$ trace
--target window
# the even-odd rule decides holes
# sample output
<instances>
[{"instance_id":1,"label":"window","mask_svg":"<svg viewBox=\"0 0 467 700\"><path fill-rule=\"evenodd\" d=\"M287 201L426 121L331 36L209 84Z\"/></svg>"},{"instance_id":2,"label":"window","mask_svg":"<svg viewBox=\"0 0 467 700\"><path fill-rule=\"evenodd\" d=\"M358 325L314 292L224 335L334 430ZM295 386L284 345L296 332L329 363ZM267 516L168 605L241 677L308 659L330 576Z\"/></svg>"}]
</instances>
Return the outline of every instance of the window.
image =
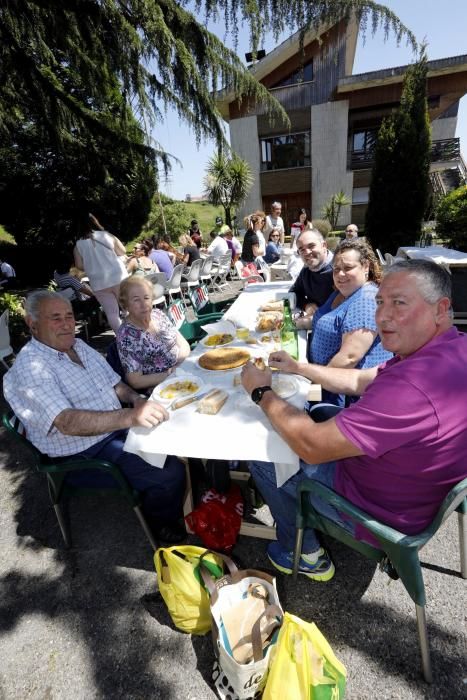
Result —
<instances>
[{"instance_id":1,"label":"window","mask_svg":"<svg viewBox=\"0 0 467 700\"><path fill-rule=\"evenodd\" d=\"M273 88L282 87L297 84L304 82L309 82L313 80L313 61L311 60L272 86Z\"/></svg>"},{"instance_id":2,"label":"window","mask_svg":"<svg viewBox=\"0 0 467 700\"><path fill-rule=\"evenodd\" d=\"M310 152L310 136L309 132L300 133L269 137L261 139L260 143L261 147L261 171L266 171L280 169L303 167L311 165Z\"/></svg>"},{"instance_id":3,"label":"window","mask_svg":"<svg viewBox=\"0 0 467 700\"><path fill-rule=\"evenodd\" d=\"M360 130L354 132L352 138L352 151L367 155L371 155L373 151L376 142L378 130L375 128L370 129Z\"/></svg>"}]
</instances>

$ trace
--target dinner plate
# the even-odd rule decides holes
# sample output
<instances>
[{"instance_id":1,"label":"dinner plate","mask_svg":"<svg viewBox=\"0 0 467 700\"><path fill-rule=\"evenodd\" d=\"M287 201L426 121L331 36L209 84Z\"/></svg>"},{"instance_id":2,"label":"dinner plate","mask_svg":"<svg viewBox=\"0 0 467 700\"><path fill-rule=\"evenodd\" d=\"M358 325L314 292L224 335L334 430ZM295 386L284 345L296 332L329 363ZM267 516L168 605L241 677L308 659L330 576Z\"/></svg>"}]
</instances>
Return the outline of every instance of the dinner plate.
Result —
<instances>
[{"instance_id":1,"label":"dinner plate","mask_svg":"<svg viewBox=\"0 0 467 700\"><path fill-rule=\"evenodd\" d=\"M272 386L274 390L280 398L286 399L291 397L298 391L299 387L297 380L291 376L278 375L273 375L272 380Z\"/></svg>"},{"instance_id":2,"label":"dinner plate","mask_svg":"<svg viewBox=\"0 0 467 700\"><path fill-rule=\"evenodd\" d=\"M170 377L159 385L155 387L151 395L152 399L157 401L170 403L174 400L194 396L201 392L204 388L204 382L196 376L189 374L178 374Z\"/></svg>"},{"instance_id":3,"label":"dinner plate","mask_svg":"<svg viewBox=\"0 0 467 700\"><path fill-rule=\"evenodd\" d=\"M201 342L204 346L208 348L223 347L232 343L236 339L234 335L230 334L223 334L215 333L217 334L208 335L201 340ZM223 337L230 337L230 339L225 342L217 342L212 344L208 344L209 338L215 338L216 336L220 338Z\"/></svg>"}]
</instances>

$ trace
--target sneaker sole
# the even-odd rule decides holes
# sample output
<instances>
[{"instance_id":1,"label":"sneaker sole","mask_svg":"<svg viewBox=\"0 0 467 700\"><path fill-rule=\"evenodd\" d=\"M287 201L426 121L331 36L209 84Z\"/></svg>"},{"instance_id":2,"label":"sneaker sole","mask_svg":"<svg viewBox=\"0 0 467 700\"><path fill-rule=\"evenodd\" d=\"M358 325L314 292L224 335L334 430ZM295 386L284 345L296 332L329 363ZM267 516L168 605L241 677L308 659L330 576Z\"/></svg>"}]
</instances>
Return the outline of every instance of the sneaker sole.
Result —
<instances>
[{"instance_id":1,"label":"sneaker sole","mask_svg":"<svg viewBox=\"0 0 467 700\"><path fill-rule=\"evenodd\" d=\"M313 580L324 582L331 580L334 576L335 572L335 566L331 560L330 567L324 572L319 572L313 573L304 571L299 568L298 573L307 577ZM268 558L274 567L282 573L288 575L292 574L293 570L289 568L284 567L275 562L268 554Z\"/></svg>"}]
</instances>

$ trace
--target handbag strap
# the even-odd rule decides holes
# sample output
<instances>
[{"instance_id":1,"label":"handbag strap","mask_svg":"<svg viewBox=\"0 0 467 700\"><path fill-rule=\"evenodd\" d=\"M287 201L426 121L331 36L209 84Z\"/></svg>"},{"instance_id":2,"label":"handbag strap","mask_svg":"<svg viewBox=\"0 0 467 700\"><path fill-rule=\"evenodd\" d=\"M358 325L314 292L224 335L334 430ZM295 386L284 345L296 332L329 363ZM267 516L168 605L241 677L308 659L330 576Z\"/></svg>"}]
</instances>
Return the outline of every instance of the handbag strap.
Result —
<instances>
[{"instance_id":1,"label":"handbag strap","mask_svg":"<svg viewBox=\"0 0 467 700\"><path fill-rule=\"evenodd\" d=\"M275 605L268 605L263 612L257 619L252 628L251 636L254 662L260 661L263 657L263 641L261 637L261 620L266 617L272 621L273 623L268 632L268 638L272 632L282 625L283 617L283 613L279 606Z\"/></svg>"},{"instance_id":2,"label":"handbag strap","mask_svg":"<svg viewBox=\"0 0 467 700\"><path fill-rule=\"evenodd\" d=\"M232 559L226 555L221 553L207 550L200 556L199 567L199 571L205 585L210 595L212 595L219 586L220 581L222 586L229 582L230 578L228 575L224 576L219 579L214 579L211 573L203 561L204 556L211 553L220 558L225 564L230 574L231 575L237 572L238 568Z\"/></svg>"}]
</instances>

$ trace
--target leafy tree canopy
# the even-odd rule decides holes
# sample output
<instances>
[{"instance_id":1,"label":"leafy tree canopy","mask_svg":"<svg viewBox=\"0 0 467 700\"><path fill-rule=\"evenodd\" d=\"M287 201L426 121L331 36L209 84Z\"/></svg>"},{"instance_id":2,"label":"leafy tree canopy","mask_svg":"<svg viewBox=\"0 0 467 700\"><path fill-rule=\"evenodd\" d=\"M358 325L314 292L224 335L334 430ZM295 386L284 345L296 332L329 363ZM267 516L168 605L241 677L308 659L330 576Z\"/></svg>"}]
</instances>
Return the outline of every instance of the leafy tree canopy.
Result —
<instances>
[{"instance_id":1,"label":"leafy tree canopy","mask_svg":"<svg viewBox=\"0 0 467 700\"><path fill-rule=\"evenodd\" d=\"M371 0L297 0L293 3L276 0L196 0L193 15L186 0L75 0L71 3L59 0L3 0L0 9L1 78L0 83L0 129L9 132L25 112L37 111L38 125L60 142L75 139L75 130L87 129L97 133L110 134L123 143L126 139L138 149L141 145L125 127L126 105L131 107L140 121L150 128L160 116L160 105L172 106L192 128L198 141L201 137L214 137L221 143L224 137L213 91L228 85L241 97L260 100L270 114L286 118L284 111L269 93L250 73L236 54L202 24L200 14L204 11L206 19L223 20L227 32L237 37L240 23L249 25L253 51L257 48L266 31L273 31L276 38L285 30L308 29L356 12L364 29L369 25L373 31L379 26L416 45L414 37L388 8ZM111 103L108 91L118 87L124 99L124 105Z\"/></svg>"},{"instance_id":2,"label":"leafy tree canopy","mask_svg":"<svg viewBox=\"0 0 467 700\"><path fill-rule=\"evenodd\" d=\"M444 196L438 205L436 213L437 224L436 227L436 233L444 238L448 241L448 245L456 249L467 251L467 185L463 185Z\"/></svg>"}]
</instances>

